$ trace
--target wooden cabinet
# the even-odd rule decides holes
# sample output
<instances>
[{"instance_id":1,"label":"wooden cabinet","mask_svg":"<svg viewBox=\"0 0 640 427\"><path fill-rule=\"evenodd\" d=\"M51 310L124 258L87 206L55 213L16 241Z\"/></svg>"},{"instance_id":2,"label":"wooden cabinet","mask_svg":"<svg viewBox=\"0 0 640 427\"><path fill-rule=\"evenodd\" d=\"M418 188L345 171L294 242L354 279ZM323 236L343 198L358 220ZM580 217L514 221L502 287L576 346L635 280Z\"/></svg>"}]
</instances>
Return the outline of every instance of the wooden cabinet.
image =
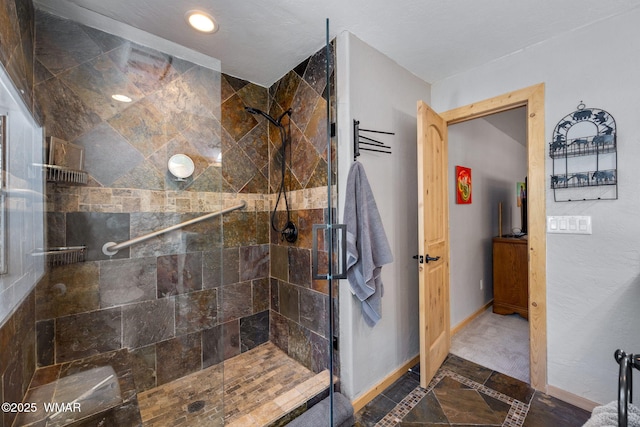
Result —
<instances>
[{"instance_id":1,"label":"wooden cabinet","mask_svg":"<svg viewBox=\"0 0 640 427\"><path fill-rule=\"evenodd\" d=\"M493 242L493 290L494 294L493 313L508 314L517 313L528 320L528 259L527 240L526 236L522 238L506 238L494 237Z\"/></svg>"}]
</instances>

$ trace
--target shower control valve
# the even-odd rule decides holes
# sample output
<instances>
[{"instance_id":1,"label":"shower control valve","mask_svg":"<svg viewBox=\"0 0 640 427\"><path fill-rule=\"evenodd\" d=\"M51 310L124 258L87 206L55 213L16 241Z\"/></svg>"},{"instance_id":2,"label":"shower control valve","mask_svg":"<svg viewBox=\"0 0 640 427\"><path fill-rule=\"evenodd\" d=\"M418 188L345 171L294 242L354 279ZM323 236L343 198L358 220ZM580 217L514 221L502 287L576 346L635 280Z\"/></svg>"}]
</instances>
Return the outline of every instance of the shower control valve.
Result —
<instances>
[{"instance_id":1,"label":"shower control valve","mask_svg":"<svg viewBox=\"0 0 640 427\"><path fill-rule=\"evenodd\" d=\"M298 236L298 232L297 228L293 222L289 221L284 228L281 233L282 235L282 239L285 240L290 243L294 243L297 239Z\"/></svg>"}]
</instances>

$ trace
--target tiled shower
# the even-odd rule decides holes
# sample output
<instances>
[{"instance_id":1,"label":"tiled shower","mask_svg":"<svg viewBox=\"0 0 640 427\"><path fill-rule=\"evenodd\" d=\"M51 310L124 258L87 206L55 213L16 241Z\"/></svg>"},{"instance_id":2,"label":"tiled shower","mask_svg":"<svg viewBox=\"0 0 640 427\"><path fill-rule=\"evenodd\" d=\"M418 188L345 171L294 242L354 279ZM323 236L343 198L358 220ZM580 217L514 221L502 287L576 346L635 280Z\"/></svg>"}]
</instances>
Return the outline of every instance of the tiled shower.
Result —
<instances>
[{"instance_id":1,"label":"tiled shower","mask_svg":"<svg viewBox=\"0 0 640 427\"><path fill-rule=\"evenodd\" d=\"M327 94L324 49L307 59L268 89L42 11L14 11L13 0L0 0L3 18L22 12L25 29L35 22L35 38L23 37L18 42L35 47L33 57L23 56L24 67L11 67L13 80L29 81L30 63L34 69L33 86L25 85L28 100L33 92L33 110L42 120L46 133L84 148L88 185L76 186L47 183L47 247L86 246L85 262L51 266L32 294L0 329L2 346L19 335L28 337L19 354L11 353L21 364L0 361L3 397L24 395L33 369L79 360L125 348L129 350L136 389L139 393L214 365L270 341L311 371L319 372L329 367L328 283L311 279L312 224L324 222L327 203ZM291 217L301 233L295 243L284 242L269 224L280 176L279 135L264 119L245 113L244 106L259 108L276 116L291 107L291 149L285 178L290 192ZM173 232L107 256L102 251L103 243L122 241L236 204L244 200L248 207ZM177 182L167 170L167 159L178 152L192 157L196 170L191 178ZM133 102L121 103L110 98L113 93L126 93ZM5 413L4 426L12 425Z\"/></svg>"}]
</instances>

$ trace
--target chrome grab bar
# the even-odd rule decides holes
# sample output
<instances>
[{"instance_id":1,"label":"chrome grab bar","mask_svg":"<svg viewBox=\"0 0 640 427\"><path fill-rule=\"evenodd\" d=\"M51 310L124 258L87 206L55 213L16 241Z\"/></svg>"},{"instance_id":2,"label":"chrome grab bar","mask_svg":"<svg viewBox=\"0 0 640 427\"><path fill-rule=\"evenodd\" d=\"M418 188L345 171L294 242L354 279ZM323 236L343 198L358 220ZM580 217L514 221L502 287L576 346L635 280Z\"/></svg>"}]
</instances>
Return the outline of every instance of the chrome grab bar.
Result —
<instances>
[{"instance_id":1,"label":"chrome grab bar","mask_svg":"<svg viewBox=\"0 0 640 427\"><path fill-rule=\"evenodd\" d=\"M119 243L112 242L108 242L103 245L102 250L103 253L108 256L114 256L119 250L127 248L135 244L143 242L152 238L184 227L193 224L227 213L246 207L246 202L243 200L241 204L197 217L175 225L167 227L163 229Z\"/></svg>"}]
</instances>

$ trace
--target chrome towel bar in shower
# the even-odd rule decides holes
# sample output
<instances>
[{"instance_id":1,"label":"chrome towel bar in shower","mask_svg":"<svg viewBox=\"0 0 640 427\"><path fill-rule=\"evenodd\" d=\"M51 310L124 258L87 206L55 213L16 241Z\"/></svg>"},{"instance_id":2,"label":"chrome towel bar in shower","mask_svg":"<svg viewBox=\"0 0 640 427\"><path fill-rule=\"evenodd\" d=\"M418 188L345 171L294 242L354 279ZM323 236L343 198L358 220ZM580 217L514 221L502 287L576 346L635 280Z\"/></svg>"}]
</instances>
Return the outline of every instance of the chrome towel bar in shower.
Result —
<instances>
[{"instance_id":1,"label":"chrome towel bar in shower","mask_svg":"<svg viewBox=\"0 0 640 427\"><path fill-rule=\"evenodd\" d=\"M143 242L152 238L184 227L193 224L227 213L246 207L246 202L242 200L242 203L238 205L207 214L203 215L163 229L119 243L112 242L108 242L103 245L102 250L103 253L108 256L114 256L119 250L127 248L135 244Z\"/></svg>"}]
</instances>

